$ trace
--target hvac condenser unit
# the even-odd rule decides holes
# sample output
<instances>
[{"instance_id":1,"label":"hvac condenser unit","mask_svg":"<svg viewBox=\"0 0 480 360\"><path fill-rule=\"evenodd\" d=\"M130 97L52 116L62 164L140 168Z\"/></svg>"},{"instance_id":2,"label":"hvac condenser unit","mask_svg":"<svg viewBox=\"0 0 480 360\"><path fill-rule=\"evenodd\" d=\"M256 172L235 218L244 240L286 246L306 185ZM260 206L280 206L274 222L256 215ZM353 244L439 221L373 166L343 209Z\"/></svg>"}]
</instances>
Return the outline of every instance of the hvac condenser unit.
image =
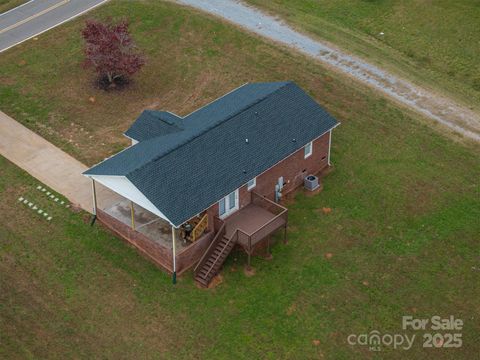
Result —
<instances>
[{"instance_id":1,"label":"hvac condenser unit","mask_svg":"<svg viewBox=\"0 0 480 360\"><path fill-rule=\"evenodd\" d=\"M313 175L309 175L305 177L304 182L304 186L307 190L312 191L316 190L319 186L319 178Z\"/></svg>"}]
</instances>

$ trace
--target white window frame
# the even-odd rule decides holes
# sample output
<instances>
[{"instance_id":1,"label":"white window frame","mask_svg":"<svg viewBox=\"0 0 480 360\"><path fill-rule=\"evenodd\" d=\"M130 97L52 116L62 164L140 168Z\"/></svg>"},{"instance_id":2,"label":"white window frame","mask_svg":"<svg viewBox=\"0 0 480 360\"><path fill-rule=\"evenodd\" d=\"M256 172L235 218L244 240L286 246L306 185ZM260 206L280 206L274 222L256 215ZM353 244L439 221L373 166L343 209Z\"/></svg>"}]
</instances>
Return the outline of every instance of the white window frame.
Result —
<instances>
[{"instance_id":1,"label":"white window frame","mask_svg":"<svg viewBox=\"0 0 480 360\"><path fill-rule=\"evenodd\" d=\"M313 141L312 141L308 143L304 146L304 159L308 158L309 157L313 154ZM309 147L310 149L307 153L307 149Z\"/></svg>"},{"instance_id":2,"label":"white window frame","mask_svg":"<svg viewBox=\"0 0 480 360\"><path fill-rule=\"evenodd\" d=\"M219 215L220 219L227 217L239 209L239 191L237 188L235 191L229 194L223 198L218 202L219 204ZM235 195L235 205L234 207L230 209L230 203L229 198L232 193L236 194ZM221 201L224 200L225 202L225 212L224 214L220 214L220 201Z\"/></svg>"},{"instance_id":3,"label":"white window frame","mask_svg":"<svg viewBox=\"0 0 480 360\"><path fill-rule=\"evenodd\" d=\"M249 191L255 188L256 186L256 177L247 182L247 190ZM250 183L253 182L252 184Z\"/></svg>"}]
</instances>

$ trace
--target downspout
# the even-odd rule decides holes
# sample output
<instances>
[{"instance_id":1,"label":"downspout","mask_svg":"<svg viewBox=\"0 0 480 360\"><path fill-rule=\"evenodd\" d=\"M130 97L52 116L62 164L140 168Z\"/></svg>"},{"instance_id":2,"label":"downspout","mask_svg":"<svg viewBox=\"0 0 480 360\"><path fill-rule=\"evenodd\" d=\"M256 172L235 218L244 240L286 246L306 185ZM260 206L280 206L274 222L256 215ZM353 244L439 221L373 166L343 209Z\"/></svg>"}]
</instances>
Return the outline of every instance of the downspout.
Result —
<instances>
[{"instance_id":1,"label":"downspout","mask_svg":"<svg viewBox=\"0 0 480 360\"><path fill-rule=\"evenodd\" d=\"M328 166L332 165L331 164L330 158L331 144L332 130L330 130L329 133L329 142L328 157Z\"/></svg>"},{"instance_id":2,"label":"downspout","mask_svg":"<svg viewBox=\"0 0 480 360\"><path fill-rule=\"evenodd\" d=\"M172 283L175 284L176 284L176 230L175 228L172 224L172 244L173 262L173 268Z\"/></svg>"}]
</instances>

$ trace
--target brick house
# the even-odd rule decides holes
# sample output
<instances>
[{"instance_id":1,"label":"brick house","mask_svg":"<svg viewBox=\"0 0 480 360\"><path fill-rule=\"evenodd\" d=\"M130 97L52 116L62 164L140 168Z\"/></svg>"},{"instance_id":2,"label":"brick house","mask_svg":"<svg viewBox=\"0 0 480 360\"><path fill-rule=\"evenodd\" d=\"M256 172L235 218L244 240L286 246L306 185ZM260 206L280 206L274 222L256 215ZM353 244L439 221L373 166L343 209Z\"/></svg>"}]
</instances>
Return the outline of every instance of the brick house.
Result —
<instances>
[{"instance_id":1,"label":"brick house","mask_svg":"<svg viewBox=\"0 0 480 360\"><path fill-rule=\"evenodd\" d=\"M269 234L282 228L286 237L288 210L278 203L283 195L302 185L306 176L317 173L329 166L332 131L339 123L293 82L246 84L184 117L162 111L145 111L124 134L133 141L131 146L87 170L84 174L92 179L95 217L105 225L133 245L154 262L173 274L174 283L177 275L194 266L195 280L206 287L235 245L245 250L248 255L248 266L255 249L269 241ZM98 204L96 198L97 186L112 192L112 200L105 204Z\"/></svg>"}]
</instances>

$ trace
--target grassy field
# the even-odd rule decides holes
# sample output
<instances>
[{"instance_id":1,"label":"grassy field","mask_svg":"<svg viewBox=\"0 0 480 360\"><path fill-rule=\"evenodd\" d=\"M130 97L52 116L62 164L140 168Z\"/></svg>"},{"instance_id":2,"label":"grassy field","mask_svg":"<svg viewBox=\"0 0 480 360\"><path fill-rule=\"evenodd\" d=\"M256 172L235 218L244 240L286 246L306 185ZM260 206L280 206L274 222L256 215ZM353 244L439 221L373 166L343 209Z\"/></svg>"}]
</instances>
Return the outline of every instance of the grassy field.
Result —
<instances>
[{"instance_id":1,"label":"grassy field","mask_svg":"<svg viewBox=\"0 0 480 360\"><path fill-rule=\"evenodd\" d=\"M85 162L94 163L126 144L120 134L145 106L186 113L246 81L296 80L343 123L334 133L332 158L336 170L325 179L323 193L309 198L300 193L290 204L289 243L274 245L272 262L254 258L255 277L246 277L242 270L246 259L240 254L229 259L223 272L224 282L214 290L197 290L189 273L173 288L169 278L99 226L89 227L85 213L77 214L50 201L36 189L37 182L0 157L0 358L44 358L299 359L406 358L471 359L480 352L480 324L479 251L480 215L478 146L452 141L366 88L360 87L306 59L270 45L204 15L157 1L130 2L118 1L94 11L93 16L129 16L135 37L148 56L148 63L131 88L123 92L103 92L92 88L92 75L81 69L80 19L6 52L0 58L0 108ZM365 348L348 346L346 336L378 330L383 333L401 332L402 315L424 317L453 315L464 320L463 347L457 350L422 349L420 332L412 350L374 353ZM54 216L50 223L16 200L23 195ZM332 207L332 213L323 215L322 207Z\"/></svg>"},{"instance_id":2,"label":"grassy field","mask_svg":"<svg viewBox=\"0 0 480 360\"><path fill-rule=\"evenodd\" d=\"M381 67L389 69L421 85L427 85L438 92L443 92L468 104L480 112L480 63L477 58L480 51L480 7L478 1L464 0L455 1L443 0L434 1L402 0L364 1L340 0L247 0L247 2L280 16L298 28L319 37L375 63Z\"/></svg>"},{"instance_id":3,"label":"grassy field","mask_svg":"<svg viewBox=\"0 0 480 360\"><path fill-rule=\"evenodd\" d=\"M14 8L28 1L26 0L0 0L0 14L4 12Z\"/></svg>"}]
</instances>

